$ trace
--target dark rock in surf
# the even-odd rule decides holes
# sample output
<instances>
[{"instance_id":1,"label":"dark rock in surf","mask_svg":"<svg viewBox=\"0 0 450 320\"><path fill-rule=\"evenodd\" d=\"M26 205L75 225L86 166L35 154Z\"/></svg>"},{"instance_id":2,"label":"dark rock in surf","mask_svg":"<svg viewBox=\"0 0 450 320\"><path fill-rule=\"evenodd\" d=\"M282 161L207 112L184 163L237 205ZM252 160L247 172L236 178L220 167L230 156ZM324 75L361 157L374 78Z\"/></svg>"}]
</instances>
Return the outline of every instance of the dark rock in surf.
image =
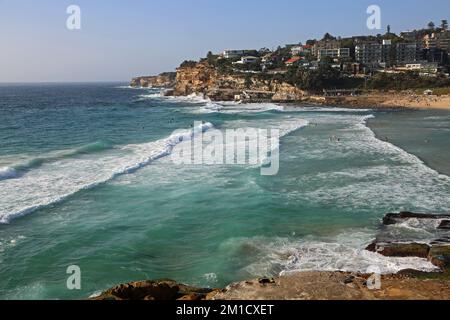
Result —
<instances>
[{"instance_id":1,"label":"dark rock in surf","mask_svg":"<svg viewBox=\"0 0 450 320\"><path fill-rule=\"evenodd\" d=\"M386 214L384 218L383 219L383 224L386 225L392 225L404 222L405 220L412 219L427 219L432 220L445 219L449 219L450 221L450 215L432 214L413 213L411 212L403 212L399 213L392 213Z\"/></svg>"},{"instance_id":2,"label":"dark rock in surf","mask_svg":"<svg viewBox=\"0 0 450 320\"><path fill-rule=\"evenodd\" d=\"M450 230L450 220L444 220L440 222L442 223L438 226L438 229L446 230Z\"/></svg>"},{"instance_id":3,"label":"dark rock in surf","mask_svg":"<svg viewBox=\"0 0 450 320\"><path fill-rule=\"evenodd\" d=\"M437 239L431 242L430 244L433 245L450 245L450 237L443 237L438 239Z\"/></svg>"},{"instance_id":4,"label":"dark rock in surf","mask_svg":"<svg viewBox=\"0 0 450 320\"><path fill-rule=\"evenodd\" d=\"M414 257L427 258L430 251L430 246L426 244L414 243L378 243L374 242L365 249L368 251L375 252L388 257Z\"/></svg>"}]
</instances>

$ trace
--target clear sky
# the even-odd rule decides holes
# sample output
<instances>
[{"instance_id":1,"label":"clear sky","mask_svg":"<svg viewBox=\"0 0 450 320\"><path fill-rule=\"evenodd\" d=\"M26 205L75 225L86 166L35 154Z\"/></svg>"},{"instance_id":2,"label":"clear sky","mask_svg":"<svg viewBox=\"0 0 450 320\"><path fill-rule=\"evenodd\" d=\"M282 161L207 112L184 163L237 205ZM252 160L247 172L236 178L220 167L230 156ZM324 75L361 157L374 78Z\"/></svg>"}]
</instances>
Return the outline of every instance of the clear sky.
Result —
<instances>
[{"instance_id":1,"label":"clear sky","mask_svg":"<svg viewBox=\"0 0 450 320\"><path fill-rule=\"evenodd\" d=\"M0 0L0 82L104 81L129 80L132 76L153 74L172 70L185 59L198 59L210 50L217 52L227 49L274 47L284 44L303 42L310 38L321 38L326 31L338 36L343 36L384 33L387 25L391 25L393 33L426 26L429 20L439 24L442 19L450 19L450 0L287 0L283 1L263 0L54 0ZM70 31L66 28L67 8L71 3L81 7L81 30ZM367 8L371 4L380 5L383 30L368 30L366 23L368 17Z\"/></svg>"}]
</instances>

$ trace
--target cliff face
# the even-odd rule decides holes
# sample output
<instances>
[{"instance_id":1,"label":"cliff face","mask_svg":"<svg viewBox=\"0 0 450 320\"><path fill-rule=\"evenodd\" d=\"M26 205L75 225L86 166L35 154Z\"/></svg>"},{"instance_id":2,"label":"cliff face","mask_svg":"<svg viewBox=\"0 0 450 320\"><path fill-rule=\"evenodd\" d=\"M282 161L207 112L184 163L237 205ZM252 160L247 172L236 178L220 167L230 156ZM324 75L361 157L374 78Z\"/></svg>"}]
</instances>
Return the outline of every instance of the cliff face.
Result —
<instances>
[{"instance_id":1,"label":"cliff face","mask_svg":"<svg viewBox=\"0 0 450 320\"><path fill-rule=\"evenodd\" d=\"M176 96L183 96L195 93L199 94L203 94L214 100L261 100L284 101L292 101L301 100L307 93L289 84L272 80L264 80L254 74L246 75L225 75L221 74L213 67L205 63L199 63L194 67L178 68L173 94Z\"/></svg>"},{"instance_id":2,"label":"cliff face","mask_svg":"<svg viewBox=\"0 0 450 320\"><path fill-rule=\"evenodd\" d=\"M146 76L133 78L129 86L136 87L171 87L173 86L175 81L176 75L175 73L164 73L157 76Z\"/></svg>"},{"instance_id":3,"label":"cliff face","mask_svg":"<svg viewBox=\"0 0 450 320\"><path fill-rule=\"evenodd\" d=\"M188 95L194 93L205 93L215 86L215 82L218 77L217 71L212 67L207 64L198 63L195 67L191 67L181 68L177 69L176 79L176 83L174 89L174 95L179 96Z\"/></svg>"}]
</instances>

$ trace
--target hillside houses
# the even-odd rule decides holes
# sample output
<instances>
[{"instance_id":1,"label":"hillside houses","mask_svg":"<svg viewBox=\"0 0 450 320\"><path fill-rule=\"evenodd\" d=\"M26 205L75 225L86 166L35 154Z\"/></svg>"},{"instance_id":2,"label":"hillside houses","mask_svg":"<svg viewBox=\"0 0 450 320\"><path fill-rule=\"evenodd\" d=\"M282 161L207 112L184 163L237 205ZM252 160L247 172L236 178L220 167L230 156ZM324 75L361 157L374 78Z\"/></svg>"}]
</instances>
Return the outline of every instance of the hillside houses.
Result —
<instances>
[{"instance_id":1,"label":"hillside houses","mask_svg":"<svg viewBox=\"0 0 450 320\"><path fill-rule=\"evenodd\" d=\"M389 32L384 35L372 36L359 36L344 38L336 38L328 34L321 40L310 40L305 44L300 43L286 46L271 50L265 48L260 50L226 50L220 55L220 59L229 60L234 65L240 65L239 70L244 71L249 68L254 72L277 74L294 67L316 70L323 60L328 62L333 68L338 69L349 76L370 75L376 72L417 72L423 75L434 75L448 72L450 45L450 30L440 29L433 30L424 29L403 32L398 36Z\"/></svg>"}]
</instances>

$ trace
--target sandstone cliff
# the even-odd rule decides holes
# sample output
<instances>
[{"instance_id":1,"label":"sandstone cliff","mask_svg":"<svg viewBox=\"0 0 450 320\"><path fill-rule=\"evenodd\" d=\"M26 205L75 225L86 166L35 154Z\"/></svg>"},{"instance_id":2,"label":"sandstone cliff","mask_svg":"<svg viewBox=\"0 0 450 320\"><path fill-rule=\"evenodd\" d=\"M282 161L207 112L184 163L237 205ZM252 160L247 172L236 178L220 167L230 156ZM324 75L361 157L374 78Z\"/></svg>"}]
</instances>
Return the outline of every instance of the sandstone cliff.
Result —
<instances>
[{"instance_id":1,"label":"sandstone cliff","mask_svg":"<svg viewBox=\"0 0 450 320\"><path fill-rule=\"evenodd\" d=\"M133 78L130 84L130 86L135 87L144 87L142 88L151 87L170 87L174 86L175 82L176 74L174 73L163 73L157 76L146 76Z\"/></svg>"},{"instance_id":2,"label":"sandstone cliff","mask_svg":"<svg viewBox=\"0 0 450 320\"><path fill-rule=\"evenodd\" d=\"M193 67L185 67L177 69L177 75L173 94L176 96L183 96L195 93L199 94L203 94L214 100L222 100L220 101L235 100L251 101L260 100L269 100L278 102L287 101L300 101L307 93L289 84L270 79L264 79L260 76L256 74L239 74L229 75L219 73L217 69L205 62L201 62Z\"/></svg>"}]
</instances>

